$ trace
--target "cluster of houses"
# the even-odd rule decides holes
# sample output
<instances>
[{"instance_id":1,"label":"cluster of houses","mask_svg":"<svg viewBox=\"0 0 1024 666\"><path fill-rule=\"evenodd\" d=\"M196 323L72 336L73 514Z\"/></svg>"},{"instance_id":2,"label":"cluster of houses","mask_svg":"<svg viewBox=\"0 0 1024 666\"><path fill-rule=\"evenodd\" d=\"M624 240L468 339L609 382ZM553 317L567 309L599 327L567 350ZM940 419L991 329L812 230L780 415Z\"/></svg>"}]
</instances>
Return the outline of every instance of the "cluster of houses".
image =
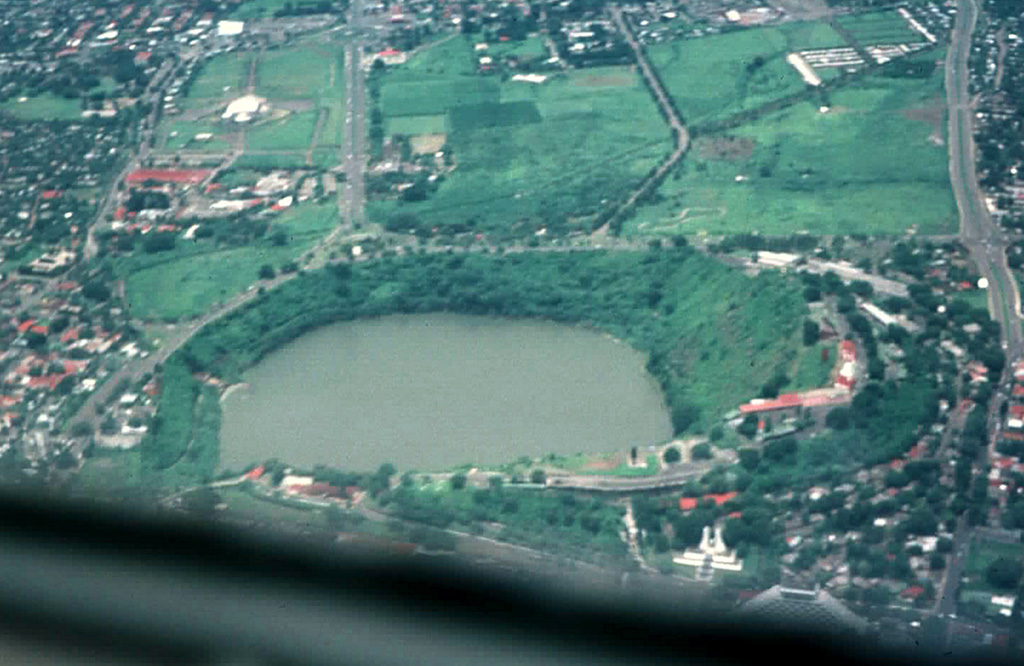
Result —
<instances>
[{"instance_id":1,"label":"cluster of houses","mask_svg":"<svg viewBox=\"0 0 1024 666\"><path fill-rule=\"evenodd\" d=\"M65 422L91 393L95 391L126 361L149 353L141 342L135 339L120 308L96 297L75 280L56 278L52 280L4 280L0 286L0 377L0 446L10 445L31 462L50 458L67 448L76 435L79 439L73 453L80 458L83 443L98 434L97 444L123 447L138 443L153 412L152 399L158 391L158 385L148 379L137 387L130 385L115 387L101 433L99 416L92 414L82 432L70 434L64 431Z\"/></svg>"},{"instance_id":2,"label":"cluster of houses","mask_svg":"<svg viewBox=\"0 0 1024 666\"><path fill-rule=\"evenodd\" d=\"M1004 139L1019 132L1020 97L1013 92L1019 89L1024 79L1024 12L1005 13L975 28L974 48L978 54L977 64L971 71L972 90L978 90L979 102L975 115L975 137L981 157L978 170L990 213L1005 226L1018 231L1024 228L1024 162L1012 143Z\"/></svg>"}]
</instances>

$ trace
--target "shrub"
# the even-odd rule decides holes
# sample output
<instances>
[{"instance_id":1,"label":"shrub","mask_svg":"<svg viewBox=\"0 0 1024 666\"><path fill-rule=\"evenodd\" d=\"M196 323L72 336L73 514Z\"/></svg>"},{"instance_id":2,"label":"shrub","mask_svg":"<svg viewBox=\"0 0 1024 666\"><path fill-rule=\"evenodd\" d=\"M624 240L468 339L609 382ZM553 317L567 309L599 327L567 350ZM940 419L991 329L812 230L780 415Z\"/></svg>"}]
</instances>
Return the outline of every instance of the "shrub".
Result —
<instances>
[{"instance_id":1,"label":"shrub","mask_svg":"<svg viewBox=\"0 0 1024 666\"><path fill-rule=\"evenodd\" d=\"M675 447L668 447L663 456L665 462L671 464L679 462L681 459L681 455L679 449Z\"/></svg>"}]
</instances>

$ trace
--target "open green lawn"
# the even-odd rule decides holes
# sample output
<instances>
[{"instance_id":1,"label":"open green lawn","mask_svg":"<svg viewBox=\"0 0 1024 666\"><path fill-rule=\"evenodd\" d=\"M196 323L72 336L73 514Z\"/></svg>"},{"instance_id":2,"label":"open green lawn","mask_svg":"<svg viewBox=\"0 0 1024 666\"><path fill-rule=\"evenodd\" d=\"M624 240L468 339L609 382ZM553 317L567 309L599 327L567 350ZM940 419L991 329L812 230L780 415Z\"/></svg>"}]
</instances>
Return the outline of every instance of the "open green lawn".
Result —
<instances>
[{"instance_id":1,"label":"open green lawn","mask_svg":"<svg viewBox=\"0 0 1024 666\"><path fill-rule=\"evenodd\" d=\"M256 73L256 94L271 101L317 98L330 87L332 69L338 67L337 54L327 47L321 48L301 46L267 51L261 54ZM343 85L343 70L339 68L334 72L334 82Z\"/></svg>"},{"instance_id":2,"label":"open green lawn","mask_svg":"<svg viewBox=\"0 0 1024 666\"><path fill-rule=\"evenodd\" d=\"M170 151L185 149L192 151L217 152L231 151L232 143L223 137L225 126L218 123L195 121L172 121L168 128L168 136L165 150ZM210 139L203 141L195 140L196 135L207 133L214 135Z\"/></svg>"},{"instance_id":3,"label":"open green lawn","mask_svg":"<svg viewBox=\"0 0 1024 666\"><path fill-rule=\"evenodd\" d=\"M520 235L540 227L564 227L599 211L604 204L624 197L671 149L671 137L655 106L632 67L611 67L580 70L557 75L540 85L473 75L471 43L458 37L426 51L411 61L408 69L399 66L385 76L381 97L386 126L394 133L446 133L447 149L457 166L430 197L423 202L371 201L368 210L372 220L382 221L399 211L412 214L420 226Z\"/></svg>"},{"instance_id":4,"label":"open green lawn","mask_svg":"<svg viewBox=\"0 0 1024 666\"><path fill-rule=\"evenodd\" d=\"M531 60L548 57L549 53L542 37L538 35L531 35L522 41L516 42L510 41L504 42L498 41L488 42L488 49L477 53L479 55L487 55L494 58L515 56L522 60Z\"/></svg>"},{"instance_id":5,"label":"open green lawn","mask_svg":"<svg viewBox=\"0 0 1024 666\"><path fill-rule=\"evenodd\" d=\"M333 204L316 205L308 204L289 209L273 220L272 228L285 230L291 236L288 245L278 247L267 240L239 248L219 249L201 242L193 245L181 240L175 249L164 253L128 258L120 268L126 283L126 292L133 315L141 317L176 318L197 316L216 303L227 300L255 283L260 266L268 263L278 268L287 261L297 258L310 248L337 223L337 211Z\"/></svg>"},{"instance_id":6,"label":"open green lawn","mask_svg":"<svg viewBox=\"0 0 1024 666\"><path fill-rule=\"evenodd\" d=\"M845 45L842 38L825 23L795 23L784 26L742 30L696 39L676 40L648 47L648 58L657 69L669 93L673 96L684 119L690 125L699 125L709 121L720 120L738 112L755 109L769 102L802 91L807 87L799 74L786 60L787 53L810 48L820 48Z\"/></svg>"},{"instance_id":7,"label":"open green lawn","mask_svg":"<svg viewBox=\"0 0 1024 666\"><path fill-rule=\"evenodd\" d=\"M300 169L306 167L305 150L286 153L245 153L237 159L234 166L238 168L265 171L280 169ZM313 159L316 163L316 154ZM320 149L315 152L319 153Z\"/></svg>"},{"instance_id":8,"label":"open green lawn","mask_svg":"<svg viewBox=\"0 0 1024 666\"><path fill-rule=\"evenodd\" d=\"M641 208L626 225L627 232L643 234L744 233L786 234L804 231L817 234L852 233L899 234L914 226L922 233L953 233L956 229L956 210L948 175L948 157L944 139L941 103L942 83L939 69L928 79L892 78L875 75L830 94L831 111L821 114L816 104L803 102L730 131L698 138L677 173L667 178L658 191L658 201Z\"/></svg>"},{"instance_id":9,"label":"open green lawn","mask_svg":"<svg viewBox=\"0 0 1024 666\"><path fill-rule=\"evenodd\" d=\"M15 96L0 105L0 110L8 113L20 120L69 120L80 119L82 115L81 101L77 98L69 99L47 92L41 95L29 97L22 101L20 96Z\"/></svg>"},{"instance_id":10,"label":"open green lawn","mask_svg":"<svg viewBox=\"0 0 1024 666\"><path fill-rule=\"evenodd\" d=\"M283 119L268 121L247 130L245 134L245 150L259 151L274 150L300 150L309 149L316 123L317 114L313 111L291 113Z\"/></svg>"},{"instance_id":11,"label":"open green lawn","mask_svg":"<svg viewBox=\"0 0 1024 666\"><path fill-rule=\"evenodd\" d=\"M234 20L242 20L273 17L274 13L288 6L292 6L301 7L305 5L317 5L316 0L244 0L231 12L230 18Z\"/></svg>"},{"instance_id":12,"label":"open green lawn","mask_svg":"<svg viewBox=\"0 0 1024 666\"><path fill-rule=\"evenodd\" d=\"M986 579L985 572L989 565L1000 557L1022 560L1024 555L1020 544L1008 544L976 538L971 538L964 574L970 581L964 585L964 590L980 591L992 594L1002 594L1013 593L998 590L992 587Z\"/></svg>"},{"instance_id":13,"label":"open green lawn","mask_svg":"<svg viewBox=\"0 0 1024 666\"><path fill-rule=\"evenodd\" d=\"M221 102L225 103L245 93L247 87L251 54L247 53L234 52L220 54L207 61L191 86L185 99L181 101L182 108L193 109L213 106Z\"/></svg>"},{"instance_id":14,"label":"open green lawn","mask_svg":"<svg viewBox=\"0 0 1024 666\"><path fill-rule=\"evenodd\" d=\"M905 43L915 43L924 41L924 37L913 28L894 10L845 15L837 18L837 23L850 33L862 46Z\"/></svg>"}]
</instances>

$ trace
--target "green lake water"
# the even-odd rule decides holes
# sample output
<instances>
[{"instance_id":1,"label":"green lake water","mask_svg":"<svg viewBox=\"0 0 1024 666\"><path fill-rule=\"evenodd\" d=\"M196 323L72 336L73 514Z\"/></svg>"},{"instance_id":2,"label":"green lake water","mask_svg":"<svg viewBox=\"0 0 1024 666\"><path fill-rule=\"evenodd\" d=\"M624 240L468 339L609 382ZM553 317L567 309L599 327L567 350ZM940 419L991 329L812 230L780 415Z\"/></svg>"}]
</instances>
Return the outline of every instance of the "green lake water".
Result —
<instances>
[{"instance_id":1,"label":"green lake water","mask_svg":"<svg viewBox=\"0 0 1024 666\"><path fill-rule=\"evenodd\" d=\"M645 357L627 345L597 332L545 322L451 315L396 316L336 324L309 333L268 356L244 375L248 386L232 391L223 402L221 466L234 469L273 457L304 467L319 463L354 471L370 470L387 461L402 469L437 470L467 463L484 465L510 462L522 455L616 451L661 442L671 436L670 420L659 387L644 367Z\"/></svg>"}]
</instances>

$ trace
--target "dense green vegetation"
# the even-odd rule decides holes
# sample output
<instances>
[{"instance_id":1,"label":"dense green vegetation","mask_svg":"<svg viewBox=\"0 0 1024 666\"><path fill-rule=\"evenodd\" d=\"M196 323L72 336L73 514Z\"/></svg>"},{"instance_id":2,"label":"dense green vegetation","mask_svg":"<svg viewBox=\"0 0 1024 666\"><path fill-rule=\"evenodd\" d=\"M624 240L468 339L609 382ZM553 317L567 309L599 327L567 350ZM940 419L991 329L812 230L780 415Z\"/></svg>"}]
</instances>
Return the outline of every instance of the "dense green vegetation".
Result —
<instances>
[{"instance_id":1,"label":"dense green vegetation","mask_svg":"<svg viewBox=\"0 0 1024 666\"><path fill-rule=\"evenodd\" d=\"M380 499L397 517L438 528L467 529L482 534L484 524L498 525L491 535L503 540L522 544L556 554L566 554L608 564L625 564L628 556L626 545L620 538L622 509L597 499L580 499L569 493L517 489L514 484L493 483L487 488L468 488L462 476L462 482L450 484L448 489L417 487L410 480Z\"/></svg>"}]
</instances>

